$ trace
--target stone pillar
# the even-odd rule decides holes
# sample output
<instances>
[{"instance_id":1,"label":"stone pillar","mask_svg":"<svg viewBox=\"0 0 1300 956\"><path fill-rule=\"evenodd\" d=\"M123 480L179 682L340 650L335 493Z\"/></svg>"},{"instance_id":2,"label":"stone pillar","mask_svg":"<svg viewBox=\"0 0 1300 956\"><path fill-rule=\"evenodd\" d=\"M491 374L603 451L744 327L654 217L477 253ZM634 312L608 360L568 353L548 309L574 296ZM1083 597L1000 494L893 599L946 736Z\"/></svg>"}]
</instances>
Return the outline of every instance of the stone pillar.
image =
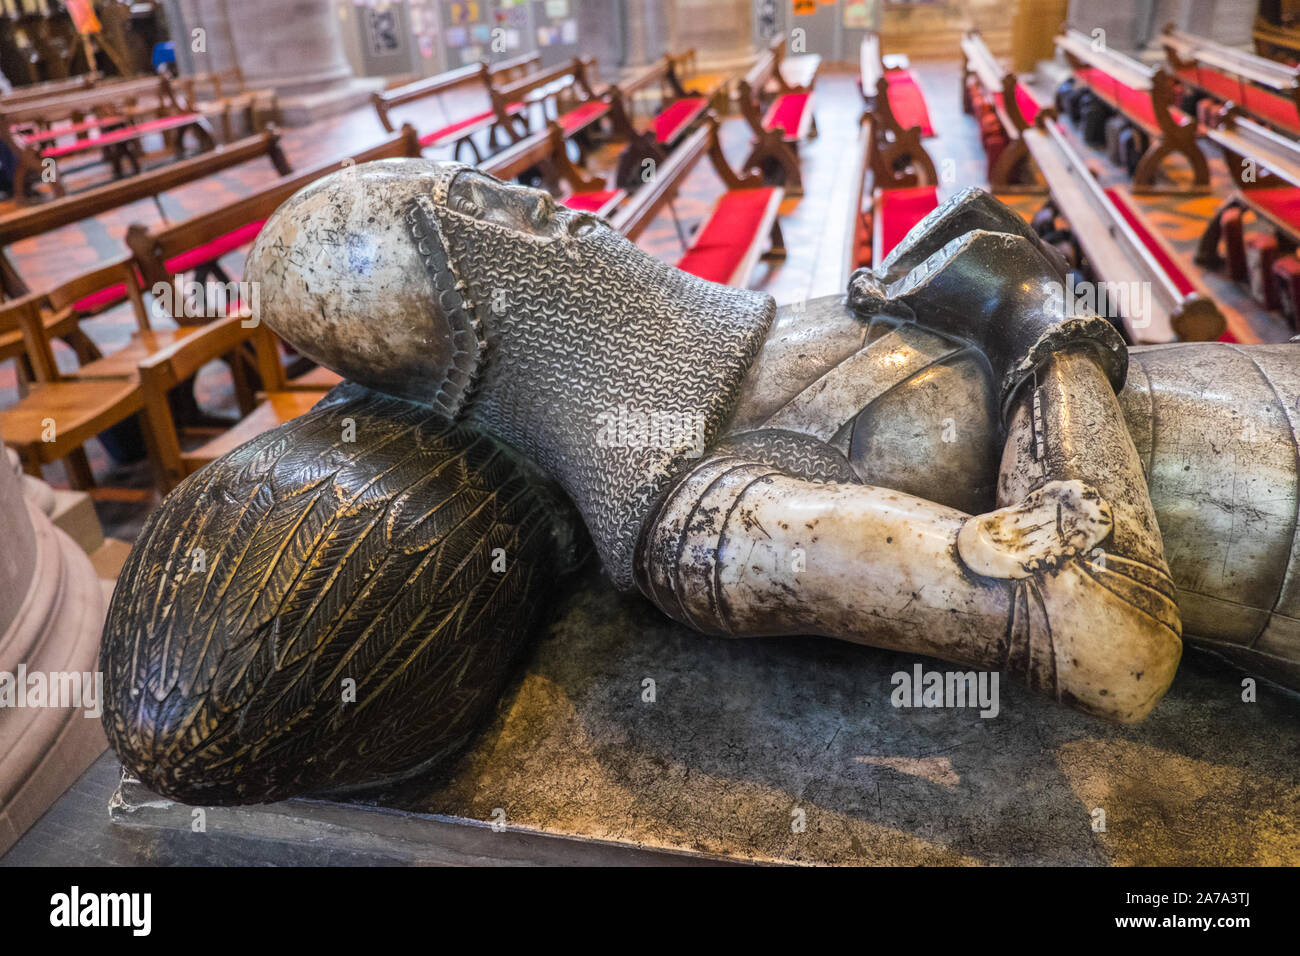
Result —
<instances>
[{"instance_id":1,"label":"stone pillar","mask_svg":"<svg viewBox=\"0 0 1300 956\"><path fill-rule=\"evenodd\" d=\"M669 46L674 52L692 48L696 50L699 69L706 72L729 70L745 66L756 55L753 40L753 13L751 0L670 0L667 4Z\"/></svg>"},{"instance_id":2,"label":"stone pillar","mask_svg":"<svg viewBox=\"0 0 1300 956\"><path fill-rule=\"evenodd\" d=\"M338 7L330 0L179 0L182 23L172 23L173 41L193 50L195 29L202 29L205 50L192 53L196 71L224 71L239 66L250 88L275 90L285 125L302 125L365 103L372 91L383 88L383 79L356 79L345 52Z\"/></svg>"},{"instance_id":3,"label":"stone pillar","mask_svg":"<svg viewBox=\"0 0 1300 956\"><path fill-rule=\"evenodd\" d=\"M6 851L108 746L98 716L87 716L87 707L102 707L102 679L97 682L99 641L106 610L105 592L89 558L68 535L56 528L45 511L55 503L49 487L17 473L15 459L0 451L0 599L0 856ZM62 676L75 673L78 689L89 683L90 699L81 694L76 707L60 707L50 694L58 690ZM32 674L44 685L44 700L37 706Z\"/></svg>"},{"instance_id":4,"label":"stone pillar","mask_svg":"<svg viewBox=\"0 0 1300 956\"><path fill-rule=\"evenodd\" d=\"M667 51L668 37L663 5L657 0L625 0L625 67L632 68L645 66L657 60Z\"/></svg>"}]
</instances>

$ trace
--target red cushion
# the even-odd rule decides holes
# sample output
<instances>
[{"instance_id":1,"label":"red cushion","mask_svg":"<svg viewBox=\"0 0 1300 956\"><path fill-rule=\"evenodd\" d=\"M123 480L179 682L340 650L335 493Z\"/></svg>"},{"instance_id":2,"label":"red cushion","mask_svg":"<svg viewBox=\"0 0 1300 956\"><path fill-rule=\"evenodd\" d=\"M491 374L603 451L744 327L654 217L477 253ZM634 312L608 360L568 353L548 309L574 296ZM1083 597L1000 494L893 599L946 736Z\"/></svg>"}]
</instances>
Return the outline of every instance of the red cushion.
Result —
<instances>
[{"instance_id":1,"label":"red cushion","mask_svg":"<svg viewBox=\"0 0 1300 956\"><path fill-rule=\"evenodd\" d=\"M185 126L199 119L199 115L192 113L163 117L120 129L94 138L82 139L60 146L52 146L42 151L41 155L45 158L53 158L103 147L131 140L142 134Z\"/></svg>"},{"instance_id":2,"label":"red cushion","mask_svg":"<svg viewBox=\"0 0 1300 956\"><path fill-rule=\"evenodd\" d=\"M812 93L792 93L779 95L769 109L763 120L763 127L767 130L779 130L788 141L797 138L800 134L803 115L809 104Z\"/></svg>"},{"instance_id":3,"label":"red cushion","mask_svg":"<svg viewBox=\"0 0 1300 956\"><path fill-rule=\"evenodd\" d=\"M1296 101L1243 83L1244 100L1242 104L1244 108L1270 124L1289 131L1300 131L1300 114L1297 110Z\"/></svg>"},{"instance_id":4,"label":"red cushion","mask_svg":"<svg viewBox=\"0 0 1300 956\"><path fill-rule=\"evenodd\" d=\"M923 137L933 136L934 132L924 97L910 70L892 70L886 72L890 108L901 127L906 129L919 125Z\"/></svg>"},{"instance_id":5,"label":"red cushion","mask_svg":"<svg viewBox=\"0 0 1300 956\"><path fill-rule=\"evenodd\" d=\"M654 132L657 142L670 145L707 107L709 101L704 97L687 97L674 102L656 116L654 120Z\"/></svg>"},{"instance_id":6,"label":"red cushion","mask_svg":"<svg viewBox=\"0 0 1300 956\"><path fill-rule=\"evenodd\" d=\"M96 130L106 130L120 126L126 122L124 118L113 116L92 117L81 122L55 126L51 128L38 131L31 127L11 127L18 140L32 143L50 141L63 136Z\"/></svg>"},{"instance_id":7,"label":"red cushion","mask_svg":"<svg viewBox=\"0 0 1300 956\"><path fill-rule=\"evenodd\" d=\"M1186 296L1197 290L1177 263L1171 258L1162 244L1158 243L1119 190L1109 187L1105 193L1141 241L1151 253L1167 276L1172 280L1181 295Z\"/></svg>"},{"instance_id":8,"label":"red cushion","mask_svg":"<svg viewBox=\"0 0 1300 956\"><path fill-rule=\"evenodd\" d=\"M1040 106L1036 98L1021 84L1017 83L1015 87L1015 96L1016 104L1026 123L1032 126L1040 110Z\"/></svg>"},{"instance_id":9,"label":"red cushion","mask_svg":"<svg viewBox=\"0 0 1300 956\"><path fill-rule=\"evenodd\" d=\"M244 225L203 245L182 253L166 261L165 265L169 272L176 274L183 273L214 261L227 254L253 241L264 224L265 220L259 220Z\"/></svg>"},{"instance_id":10,"label":"red cushion","mask_svg":"<svg viewBox=\"0 0 1300 956\"><path fill-rule=\"evenodd\" d=\"M608 106L605 102L598 100L592 100L583 103L573 110L559 118L559 124L565 132L569 133L582 128L603 116L608 112Z\"/></svg>"},{"instance_id":11,"label":"red cushion","mask_svg":"<svg viewBox=\"0 0 1300 956\"><path fill-rule=\"evenodd\" d=\"M881 218L881 238L883 247L879 253L881 259L888 255L913 227L938 206L937 189L934 185L908 188L887 190L881 192L878 214Z\"/></svg>"},{"instance_id":12,"label":"red cushion","mask_svg":"<svg viewBox=\"0 0 1300 956\"><path fill-rule=\"evenodd\" d=\"M624 190L599 190L572 194L562 200L563 204L569 208L584 212L599 213L607 206L618 201L625 195Z\"/></svg>"},{"instance_id":13,"label":"red cushion","mask_svg":"<svg viewBox=\"0 0 1300 956\"><path fill-rule=\"evenodd\" d=\"M88 313L98 312L127 298L127 289L124 281L107 287L89 295L75 302L73 307L77 312Z\"/></svg>"},{"instance_id":14,"label":"red cushion","mask_svg":"<svg viewBox=\"0 0 1300 956\"><path fill-rule=\"evenodd\" d=\"M1300 188L1289 186L1256 188L1249 190L1247 195L1251 202L1257 205L1279 220L1291 226L1295 231L1300 232Z\"/></svg>"},{"instance_id":15,"label":"red cushion","mask_svg":"<svg viewBox=\"0 0 1300 956\"><path fill-rule=\"evenodd\" d=\"M699 233L688 251L677 264L678 268L704 279L724 284L729 282L755 240L774 191L767 187L729 191L720 198L708 221Z\"/></svg>"},{"instance_id":16,"label":"red cushion","mask_svg":"<svg viewBox=\"0 0 1300 956\"><path fill-rule=\"evenodd\" d=\"M492 110L488 110L426 134L419 139L420 146L429 146L437 144L446 139L457 138L457 135L468 128L484 125L489 125L496 115ZM523 103L514 103L507 106L507 114L516 115L524 109Z\"/></svg>"},{"instance_id":17,"label":"red cushion","mask_svg":"<svg viewBox=\"0 0 1300 956\"><path fill-rule=\"evenodd\" d=\"M1201 67L1196 70L1195 84L1219 99L1226 100L1239 101L1242 94L1242 83L1237 77L1228 75L1212 69Z\"/></svg>"}]
</instances>

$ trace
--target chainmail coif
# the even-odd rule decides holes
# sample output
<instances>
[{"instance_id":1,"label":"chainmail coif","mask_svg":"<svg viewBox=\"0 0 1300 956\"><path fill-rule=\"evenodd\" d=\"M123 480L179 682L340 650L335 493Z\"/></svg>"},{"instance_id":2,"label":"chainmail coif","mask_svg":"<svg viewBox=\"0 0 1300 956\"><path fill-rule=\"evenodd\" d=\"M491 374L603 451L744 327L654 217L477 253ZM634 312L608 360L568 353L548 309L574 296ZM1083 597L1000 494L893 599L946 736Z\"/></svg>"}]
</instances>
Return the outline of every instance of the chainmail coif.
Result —
<instances>
[{"instance_id":1,"label":"chainmail coif","mask_svg":"<svg viewBox=\"0 0 1300 956\"><path fill-rule=\"evenodd\" d=\"M742 381L762 344L776 311L770 295L711 284L657 261L601 223L582 235L549 240L523 235L437 206L438 227L464 294L480 321L486 346L465 413L523 451L560 483L581 513L608 573L619 588L633 589L633 555L641 528L657 501L700 454L694 441L654 447L627 447L601 440L602 416L623 407L632 412L686 414L702 424L705 445L712 444L732 415Z\"/></svg>"}]
</instances>

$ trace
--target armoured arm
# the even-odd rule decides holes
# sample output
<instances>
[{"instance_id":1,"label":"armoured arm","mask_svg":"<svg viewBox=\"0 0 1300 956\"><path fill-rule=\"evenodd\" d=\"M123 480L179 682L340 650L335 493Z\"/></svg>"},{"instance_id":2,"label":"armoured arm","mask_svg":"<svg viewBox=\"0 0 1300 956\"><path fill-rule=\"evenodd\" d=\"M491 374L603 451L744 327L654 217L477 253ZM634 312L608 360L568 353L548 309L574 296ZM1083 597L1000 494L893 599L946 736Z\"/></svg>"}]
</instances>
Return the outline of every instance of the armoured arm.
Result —
<instances>
[{"instance_id":1,"label":"armoured arm","mask_svg":"<svg viewBox=\"0 0 1300 956\"><path fill-rule=\"evenodd\" d=\"M867 485L803 480L756 461L723 456L708 459L676 487L649 524L637 560L642 590L667 614L708 633L741 636L811 633L926 654L967 665L1024 674L1032 685L1088 712L1120 721L1140 720L1155 705L1172 679L1180 654L1178 620L1141 471L1107 379L1088 356L1071 351L1049 359L1035 387L1018 398L1003 467L999 511L976 517L911 496Z\"/></svg>"}]
</instances>

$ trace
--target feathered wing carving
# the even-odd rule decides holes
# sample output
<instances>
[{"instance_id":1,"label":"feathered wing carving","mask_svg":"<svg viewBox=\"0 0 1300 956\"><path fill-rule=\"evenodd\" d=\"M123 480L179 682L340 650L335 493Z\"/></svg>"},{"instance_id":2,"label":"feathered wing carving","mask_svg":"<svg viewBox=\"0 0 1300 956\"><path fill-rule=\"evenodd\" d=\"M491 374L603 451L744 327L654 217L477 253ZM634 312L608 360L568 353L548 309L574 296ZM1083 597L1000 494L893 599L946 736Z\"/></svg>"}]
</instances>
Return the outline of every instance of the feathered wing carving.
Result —
<instances>
[{"instance_id":1,"label":"feathered wing carving","mask_svg":"<svg viewBox=\"0 0 1300 956\"><path fill-rule=\"evenodd\" d=\"M248 443L184 481L149 520L123 568L110 608L101 651L107 738L126 766L154 790L183 801L208 804L260 802L389 782L444 762L466 742L493 704L560 574L577 562L579 526L559 492L513 450L470 426L452 424L427 408L349 384L339 387L309 413Z\"/></svg>"}]
</instances>

